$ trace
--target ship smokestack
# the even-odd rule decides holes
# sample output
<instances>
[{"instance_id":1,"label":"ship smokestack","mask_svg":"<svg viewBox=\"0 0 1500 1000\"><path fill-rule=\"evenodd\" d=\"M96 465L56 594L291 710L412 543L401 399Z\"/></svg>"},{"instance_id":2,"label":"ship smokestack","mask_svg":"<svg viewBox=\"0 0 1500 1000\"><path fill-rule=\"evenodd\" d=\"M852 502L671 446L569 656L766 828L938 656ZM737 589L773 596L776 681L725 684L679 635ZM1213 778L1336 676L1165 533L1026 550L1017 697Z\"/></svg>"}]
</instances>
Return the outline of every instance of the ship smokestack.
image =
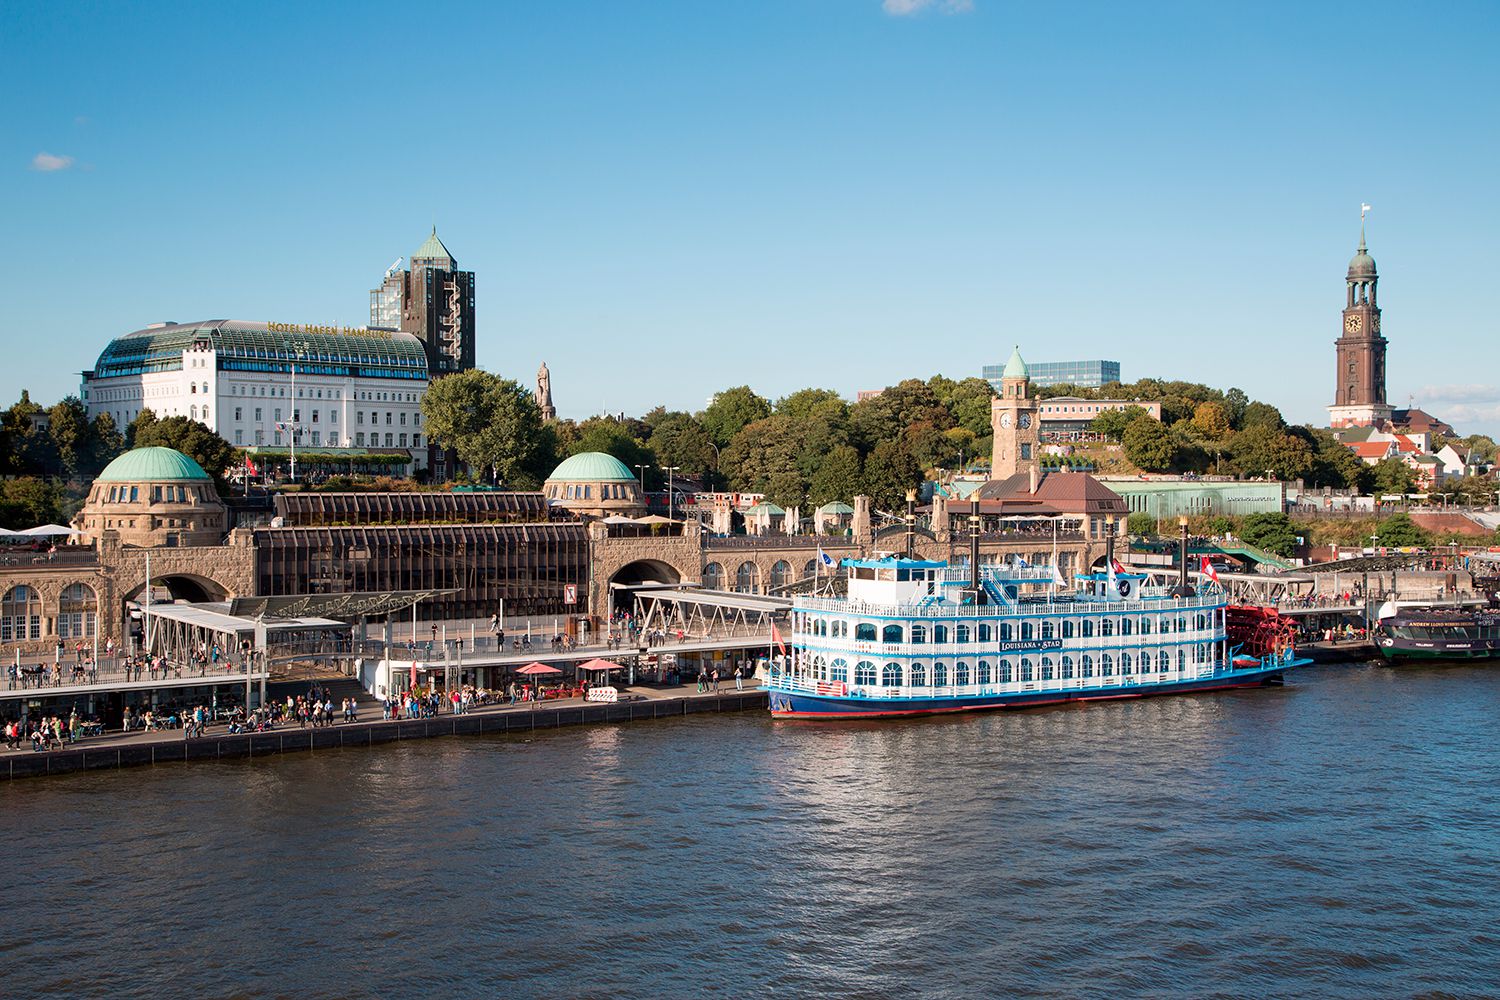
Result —
<instances>
[{"instance_id":1,"label":"ship smokestack","mask_svg":"<svg viewBox=\"0 0 1500 1000\"><path fill-rule=\"evenodd\" d=\"M981 584L980 573L980 535L981 519L979 513L977 492L972 502L972 508L970 520L970 560L971 574L970 587L973 597L973 604L983 604L987 603L985 592Z\"/></svg>"},{"instance_id":2,"label":"ship smokestack","mask_svg":"<svg viewBox=\"0 0 1500 1000\"><path fill-rule=\"evenodd\" d=\"M906 496L906 519L905 554L908 559L913 559L915 554L914 546L915 538L914 530L915 524L916 490L908 489Z\"/></svg>"}]
</instances>

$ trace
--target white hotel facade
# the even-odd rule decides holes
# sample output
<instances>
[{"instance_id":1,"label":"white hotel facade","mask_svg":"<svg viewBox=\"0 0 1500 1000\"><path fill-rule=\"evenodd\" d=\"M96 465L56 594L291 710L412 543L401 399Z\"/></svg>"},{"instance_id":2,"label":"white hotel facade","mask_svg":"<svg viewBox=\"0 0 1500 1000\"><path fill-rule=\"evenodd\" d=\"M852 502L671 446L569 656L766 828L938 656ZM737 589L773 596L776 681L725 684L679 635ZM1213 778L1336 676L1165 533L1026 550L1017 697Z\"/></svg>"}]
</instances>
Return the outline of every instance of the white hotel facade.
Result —
<instances>
[{"instance_id":1,"label":"white hotel facade","mask_svg":"<svg viewBox=\"0 0 1500 1000\"><path fill-rule=\"evenodd\" d=\"M82 373L81 398L91 418L109 412L121 431L145 408L159 417L183 416L206 425L232 444L274 459L290 447L295 427L297 449L350 457L407 452L412 472L425 467L429 453L419 405L430 381L424 345L410 333L375 329L215 320L201 322L156 324L110 341L93 370Z\"/></svg>"}]
</instances>

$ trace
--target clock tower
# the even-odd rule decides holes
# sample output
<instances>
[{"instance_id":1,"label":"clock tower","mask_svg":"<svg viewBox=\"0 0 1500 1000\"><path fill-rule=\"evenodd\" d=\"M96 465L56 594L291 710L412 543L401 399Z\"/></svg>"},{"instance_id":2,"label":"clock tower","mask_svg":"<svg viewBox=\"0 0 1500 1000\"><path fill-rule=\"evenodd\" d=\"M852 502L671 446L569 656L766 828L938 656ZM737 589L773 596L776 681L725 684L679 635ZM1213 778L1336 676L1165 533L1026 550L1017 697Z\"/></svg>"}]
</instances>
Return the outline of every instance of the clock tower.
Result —
<instances>
[{"instance_id":1,"label":"clock tower","mask_svg":"<svg viewBox=\"0 0 1500 1000\"><path fill-rule=\"evenodd\" d=\"M1381 334L1381 312L1377 303L1378 276L1374 260L1367 251L1362 223L1360 243L1346 274L1346 305L1342 313L1342 335L1335 341L1336 359L1335 403L1329 408L1331 428L1374 425L1391 418L1392 408L1386 403L1386 340Z\"/></svg>"},{"instance_id":2,"label":"clock tower","mask_svg":"<svg viewBox=\"0 0 1500 1000\"><path fill-rule=\"evenodd\" d=\"M1038 401L1029 395L1029 372L1017 346L1002 373L1000 395L991 402L991 418L993 437L991 478L999 481L1036 467L1038 444Z\"/></svg>"}]
</instances>

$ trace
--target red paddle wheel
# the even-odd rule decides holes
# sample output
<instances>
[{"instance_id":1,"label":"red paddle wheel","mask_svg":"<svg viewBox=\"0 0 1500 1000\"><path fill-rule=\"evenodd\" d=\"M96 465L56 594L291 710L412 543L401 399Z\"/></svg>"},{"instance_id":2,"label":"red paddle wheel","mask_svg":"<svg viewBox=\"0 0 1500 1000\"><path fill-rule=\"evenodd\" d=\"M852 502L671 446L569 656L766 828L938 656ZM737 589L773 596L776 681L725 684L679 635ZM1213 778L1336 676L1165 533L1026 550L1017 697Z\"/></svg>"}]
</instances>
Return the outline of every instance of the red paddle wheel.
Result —
<instances>
[{"instance_id":1,"label":"red paddle wheel","mask_svg":"<svg viewBox=\"0 0 1500 1000\"><path fill-rule=\"evenodd\" d=\"M1281 616L1274 608L1249 605L1233 605L1226 608L1226 633L1231 646L1239 645L1241 653L1262 660L1270 656L1295 647L1296 624L1291 618Z\"/></svg>"}]
</instances>

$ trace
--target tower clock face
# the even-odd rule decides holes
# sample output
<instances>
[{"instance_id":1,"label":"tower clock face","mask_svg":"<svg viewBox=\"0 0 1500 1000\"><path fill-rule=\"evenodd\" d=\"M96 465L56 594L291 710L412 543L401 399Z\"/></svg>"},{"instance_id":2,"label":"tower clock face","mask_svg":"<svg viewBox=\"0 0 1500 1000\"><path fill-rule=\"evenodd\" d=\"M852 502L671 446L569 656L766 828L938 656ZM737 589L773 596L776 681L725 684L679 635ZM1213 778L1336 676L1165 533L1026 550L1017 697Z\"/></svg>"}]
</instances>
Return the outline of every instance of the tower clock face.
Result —
<instances>
[{"instance_id":1,"label":"tower clock face","mask_svg":"<svg viewBox=\"0 0 1500 1000\"><path fill-rule=\"evenodd\" d=\"M1362 324L1361 316L1357 315L1350 315L1345 318L1345 331L1351 333L1356 333L1360 331Z\"/></svg>"},{"instance_id":2,"label":"tower clock face","mask_svg":"<svg viewBox=\"0 0 1500 1000\"><path fill-rule=\"evenodd\" d=\"M1012 425L1012 414L1008 412L1001 414L1000 421L1001 428L1010 428Z\"/></svg>"},{"instance_id":3,"label":"tower clock face","mask_svg":"<svg viewBox=\"0 0 1500 1000\"><path fill-rule=\"evenodd\" d=\"M1020 428L1025 429L1029 428L1032 423L1032 416L1028 413L1024 413L1019 416L1019 424Z\"/></svg>"}]
</instances>

